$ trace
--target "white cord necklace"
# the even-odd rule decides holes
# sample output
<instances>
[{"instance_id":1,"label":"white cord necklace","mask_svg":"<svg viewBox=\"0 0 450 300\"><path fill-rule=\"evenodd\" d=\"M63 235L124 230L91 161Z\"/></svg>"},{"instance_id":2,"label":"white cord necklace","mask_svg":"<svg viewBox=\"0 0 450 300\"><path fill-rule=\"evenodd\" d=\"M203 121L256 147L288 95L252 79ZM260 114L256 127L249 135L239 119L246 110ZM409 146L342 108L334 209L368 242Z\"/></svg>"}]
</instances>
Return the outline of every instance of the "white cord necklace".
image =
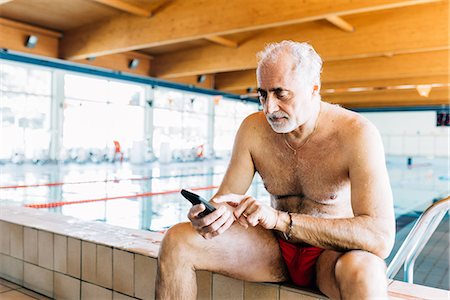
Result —
<instances>
[{"instance_id":1,"label":"white cord necklace","mask_svg":"<svg viewBox=\"0 0 450 300\"><path fill-rule=\"evenodd\" d=\"M292 150L294 155L296 155L298 150L299 150L308 142L315 132L318 126L319 120L321 113L321 104L319 104L319 113L314 126L313 130L300 146L299 146L296 148L292 147L287 140L286 135L286 133L283 133L284 141L288 148Z\"/></svg>"}]
</instances>

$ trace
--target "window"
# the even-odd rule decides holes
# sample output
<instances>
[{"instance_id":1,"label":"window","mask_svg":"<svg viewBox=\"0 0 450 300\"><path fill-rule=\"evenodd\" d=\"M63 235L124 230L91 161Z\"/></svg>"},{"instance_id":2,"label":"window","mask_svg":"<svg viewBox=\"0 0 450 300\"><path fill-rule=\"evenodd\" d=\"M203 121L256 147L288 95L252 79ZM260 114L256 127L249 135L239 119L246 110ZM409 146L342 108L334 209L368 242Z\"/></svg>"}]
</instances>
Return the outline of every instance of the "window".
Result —
<instances>
[{"instance_id":1,"label":"window","mask_svg":"<svg viewBox=\"0 0 450 300\"><path fill-rule=\"evenodd\" d=\"M1 99L0 104L0 137L1 141L0 146L0 160L13 160L18 159L22 160L43 159L47 159L48 155L50 140L50 115L52 72L48 70L19 64L9 63L1 61L0 66L1 71L0 77L1 81L0 88Z\"/></svg>"}]
</instances>

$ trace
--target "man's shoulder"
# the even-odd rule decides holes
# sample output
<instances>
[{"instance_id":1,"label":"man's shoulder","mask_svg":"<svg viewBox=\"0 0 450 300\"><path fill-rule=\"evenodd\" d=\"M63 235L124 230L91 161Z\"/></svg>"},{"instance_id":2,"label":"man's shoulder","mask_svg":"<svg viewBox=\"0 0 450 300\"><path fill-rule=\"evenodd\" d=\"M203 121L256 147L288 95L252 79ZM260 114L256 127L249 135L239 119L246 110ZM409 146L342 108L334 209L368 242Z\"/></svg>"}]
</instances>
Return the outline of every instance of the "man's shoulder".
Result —
<instances>
[{"instance_id":1,"label":"man's shoulder","mask_svg":"<svg viewBox=\"0 0 450 300\"><path fill-rule=\"evenodd\" d=\"M337 106L334 109L334 114L338 122L346 129L353 133L358 132L377 130L371 121L362 115L356 112Z\"/></svg>"},{"instance_id":2,"label":"man's shoulder","mask_svg":"<svg viewBox=\"0 0 450 300\"><path fill-rule=\"evenodd\" d=\"M328 119L333 119L335 124L339 124L335 130L338 130L340 135L342 135L345 141L357 141L361 138L372 136L379 135L378 129L376 127L371 121L362 115L356 112L340 107L335 106L331 109L333 109L333 117Z\"/></svg>"},{"instance_id":3,"label":"man's shoulder","mask_svg":"<svg viewBox=\"0 0 450 300\"><path fill-rule=\"evenodd\" d=\"M242 121L241 126L241 130L258 130L258 131L262 129L266 126L268 125L264 114L262 111L258 111L249 115Z\"/></svg>"}]
</instances>

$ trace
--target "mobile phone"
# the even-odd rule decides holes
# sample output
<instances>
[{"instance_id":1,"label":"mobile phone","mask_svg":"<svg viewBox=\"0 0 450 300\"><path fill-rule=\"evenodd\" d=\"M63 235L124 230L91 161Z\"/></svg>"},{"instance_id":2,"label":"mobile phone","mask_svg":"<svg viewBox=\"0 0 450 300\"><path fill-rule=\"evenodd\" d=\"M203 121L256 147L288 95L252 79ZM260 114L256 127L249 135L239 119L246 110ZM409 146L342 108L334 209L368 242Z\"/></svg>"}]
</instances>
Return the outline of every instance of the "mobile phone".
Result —
<instances>
[{"instance_id":1,"label":"mobile phone","mask_svg":"<svg viewBox=\"0 0 450 300\"><path fill-rule=\"evenodd\" d=\"M196 194L187 190L183 189L182 188L181 193L186 199L192 203L192 205L202 204L207 208L197 216L202 217L203 217L216 210L216 208L203 198Z\"/></svg>"}]
</instances>

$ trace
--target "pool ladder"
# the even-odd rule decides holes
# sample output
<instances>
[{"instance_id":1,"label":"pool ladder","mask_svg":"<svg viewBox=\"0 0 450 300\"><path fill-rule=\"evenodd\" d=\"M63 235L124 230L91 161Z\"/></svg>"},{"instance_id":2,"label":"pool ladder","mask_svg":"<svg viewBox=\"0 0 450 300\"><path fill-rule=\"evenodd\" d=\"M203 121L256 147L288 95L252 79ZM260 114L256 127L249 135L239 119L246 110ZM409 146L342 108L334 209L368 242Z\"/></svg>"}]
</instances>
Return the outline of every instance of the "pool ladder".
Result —
<instances>
[{"instance_id":1,"label":"pool ladder","mask_svg":"<svg viewBox=\"0 0 450 300\"><path fill-rule=\"evenodd\" d=\"M450 195L438 201L429 206L420 216L407 236L405 240L390 263L387 269L387 275L391 280L397 274L403 264L404 282L413 283L414 265L417 258L445 215L449 211L450 205Z\"/></svg>"}]
</instances>

